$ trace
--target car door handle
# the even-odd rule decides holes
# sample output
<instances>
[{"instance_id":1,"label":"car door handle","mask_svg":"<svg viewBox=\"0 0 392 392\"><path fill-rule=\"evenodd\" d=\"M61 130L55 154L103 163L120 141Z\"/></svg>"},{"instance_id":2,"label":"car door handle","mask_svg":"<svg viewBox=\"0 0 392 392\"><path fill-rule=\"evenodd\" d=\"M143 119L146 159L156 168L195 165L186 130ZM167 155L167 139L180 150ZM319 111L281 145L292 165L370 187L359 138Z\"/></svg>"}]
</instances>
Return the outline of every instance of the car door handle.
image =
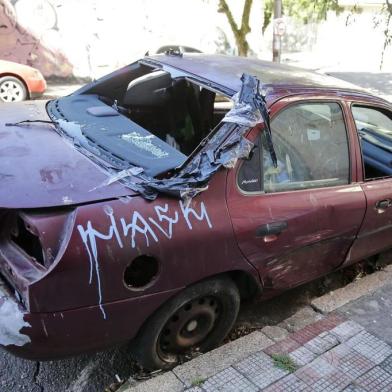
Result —
<instances>
[{"instance_id":1,"label":"car door handle","mask_svg":"<svg viewBox=\"0 0 392 392\"><path fill-rule=\"evenodd\" d=\"M263 237L267 236L280 234L283 231L287 229L288 225L289 224L285 221L281 221L277 222L274 222L266 224L259 226L256 230L256 237Z\"/></svg>"},{"instance_id":2,"label":"car door handle","mask_svg":"<svg viewBox=\"0 0 392 392\"><path fill-rule=\"evenodd\" d=\"M385 210L390 207L392 206L392 200L390 199L385 199L376 202L375 206L377 210Z\"/></svg>"}]
</instances>

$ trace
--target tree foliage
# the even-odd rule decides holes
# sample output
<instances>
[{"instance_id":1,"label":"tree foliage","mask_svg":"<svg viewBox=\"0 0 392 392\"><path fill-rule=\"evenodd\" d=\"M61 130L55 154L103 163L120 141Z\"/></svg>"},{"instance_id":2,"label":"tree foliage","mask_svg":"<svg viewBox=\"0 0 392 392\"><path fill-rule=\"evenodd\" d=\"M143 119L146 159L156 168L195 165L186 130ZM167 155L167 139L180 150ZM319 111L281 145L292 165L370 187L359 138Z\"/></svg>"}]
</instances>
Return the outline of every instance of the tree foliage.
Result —
<instances>
[{"instance_id":1,"label":"tree foliage","mask_svg":"<svg viewBox=\"0 0 392 392\"><path fill-rule=\"evenodd\" d=\"M382 52L381 56L380 69L382 69L384 60L385 53L387 49L387 47L391 45L392 43L392 1L390 0L386 0L386 1L383 7L382 13L384 16L383 30L384 38L384 43Z\"/></svg>"},{"instance_id":2,"label":"tree foliage","mask_svg":"<svg viewBox=\"0 0 392 392\"><path fill-rule=\"evenodd\" d=\"M326 19L328 11L334 11L338 13L344 9L339 4L338 0L317 0L313 1L309 0L282 0L282 15L293 17L306 24L310 22L314 22ZM264 5L264 16L263 31L265 31L273 16L274 0L265 0Z\"/></svg>"},{"instance_id":3,"label":"tree foliage","mask_svg":"<svg viewBox=\"0 0 392 392\"><path fill-rule=\"evenodd\" d=\"M306 24L312 22L322 21L326 19L329 11L339 13L344 10L339 4L339 0L282 0L282 15L293 17ZM242 17L239 25L236 22L227 0L218 0L218 12L225 14L235 39L238 53L241 56L247 56L249 52L249 44L247 40L247 35L251 30L249 22L250 14L252 8L253 0L243 0ZM384 42L381 63L381 68L383 63L385 53L388 46L392 45L392 0L385 0L385 3L380 13L376 19L375 25L383 27L384 38ZM264 0L264 10L263 33L273 18L274 0ZM349 16L361 12L361 8L358 5L354 5Z\"/></svg>"}]
</instances>

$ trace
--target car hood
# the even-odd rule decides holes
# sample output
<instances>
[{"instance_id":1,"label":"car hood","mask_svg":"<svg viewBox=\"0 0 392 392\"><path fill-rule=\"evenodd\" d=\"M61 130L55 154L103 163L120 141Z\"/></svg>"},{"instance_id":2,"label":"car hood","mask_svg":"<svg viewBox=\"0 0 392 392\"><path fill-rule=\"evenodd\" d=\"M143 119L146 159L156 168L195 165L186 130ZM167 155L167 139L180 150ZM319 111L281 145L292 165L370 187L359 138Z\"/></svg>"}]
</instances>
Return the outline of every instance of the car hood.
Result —
<instances>
[{"instance_id":1,"label":"car hood","mask_svg":"<svg viewBox=\"0 0 392 392\"><path fill-rule=\"evenodd\" d=\"M80 204L135 194L136 193L117 182L107 186L100 186L107 180L108 176L104 169L77 150L71 142L58 134L52 124L36 123L6 126L7 123L14 123L25 120L41 120L50 121L45 108L46 101L35 101L0 105L0 208L38 208Z\"/></svg>"}]
</instances>

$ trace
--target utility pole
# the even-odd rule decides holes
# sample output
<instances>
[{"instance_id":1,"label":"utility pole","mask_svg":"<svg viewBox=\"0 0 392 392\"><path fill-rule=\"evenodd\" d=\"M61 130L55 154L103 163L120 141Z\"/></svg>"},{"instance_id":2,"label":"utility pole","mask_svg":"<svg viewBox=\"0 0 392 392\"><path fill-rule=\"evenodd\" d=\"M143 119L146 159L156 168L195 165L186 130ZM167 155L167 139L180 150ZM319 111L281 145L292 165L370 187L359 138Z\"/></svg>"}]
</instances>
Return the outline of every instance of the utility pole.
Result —
<instances>
[{"instance_id":1,"label":"utility pole","mask_svg":"<svg viewBox=\"0 0 392 392\"><path fill-rule=\"evenodd\" d=\"M281 55L281 36L278 32L277 25L277 19L280 19L282 16L282 1L280 0L274 0L274 11L273 32L273 61L276 62L280 63Z\"/></svg>"}]
</instances>

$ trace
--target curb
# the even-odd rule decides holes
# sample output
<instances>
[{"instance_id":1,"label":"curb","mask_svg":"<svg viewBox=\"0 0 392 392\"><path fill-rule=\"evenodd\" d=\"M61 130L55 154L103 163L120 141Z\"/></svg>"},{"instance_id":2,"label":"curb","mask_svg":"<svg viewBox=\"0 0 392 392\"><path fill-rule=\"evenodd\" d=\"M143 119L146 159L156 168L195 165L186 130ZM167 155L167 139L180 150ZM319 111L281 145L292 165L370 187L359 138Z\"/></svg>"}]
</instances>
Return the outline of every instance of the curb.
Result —
<instances>
[{"instance_id":1,"label":"curb","mask_svg":"<svg viewBox=\"0 0 392 392\"><path fill-rule=\"evenodd\" d=\"M319 312L326 314L338 309L344 305L361 297L367 295L384 286L384 285L392 283L392 265L388 265L384 269L362 278L334 291L332 291L318 298L314 299L311 303L312 307Z\"/></svg>"},{"instance_id":2,"label":"curb","mask_svg":"<svg viewBox=\"0 0 392 392\"><path fill-rule=\"evenodd\" d=\"M132 386L126 384L121 387L118 392L150 392L154 391L165 392L174 392L181 391L198 383L241 360L274 344L274 341L269 338L263 333L258 330L247 335L235 340L193 359L190 361L176 367L173 370L157 376L151 379Z\"/></svg>"}]
</instances>

